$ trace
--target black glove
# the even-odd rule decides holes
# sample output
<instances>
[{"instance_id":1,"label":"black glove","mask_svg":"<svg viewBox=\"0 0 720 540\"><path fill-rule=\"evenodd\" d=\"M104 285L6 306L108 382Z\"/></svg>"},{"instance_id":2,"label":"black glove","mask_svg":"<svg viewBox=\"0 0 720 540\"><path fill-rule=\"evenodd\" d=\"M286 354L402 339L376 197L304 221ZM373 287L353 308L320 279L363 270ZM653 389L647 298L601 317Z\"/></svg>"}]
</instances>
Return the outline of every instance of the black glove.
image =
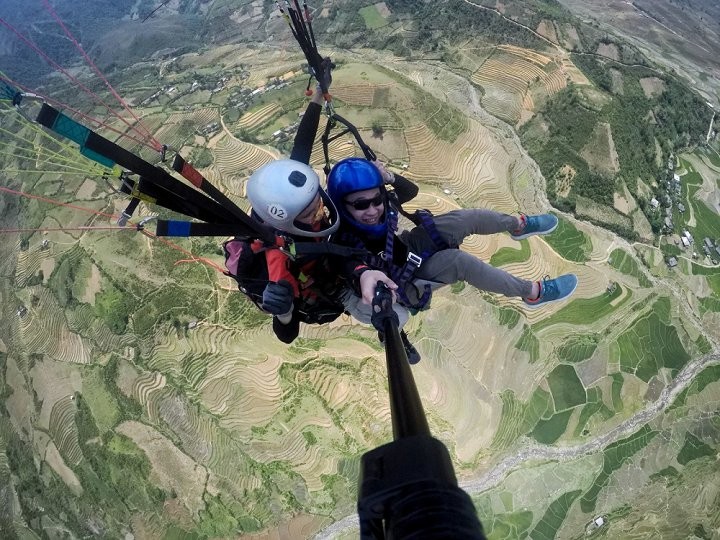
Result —
<instances>
[{"instance_id":1,"label":"black glove","mask_svg":"<svg viewBox=\"0 0 720 540\"><path fill-rule=\"evenodd\" d=\"M323 93L328 92L330 86L332 82L332 78L331 71L336 67L329 57L326 57L320 62L319 67L319 73L315 73L315 77L319 84Z\"/></svg>"},{"instance_id":2,"label":"black glove","mask_svg":"<svg viewBox=\"0 0 720 540\"><path fill-rule=\"evenodd\" d=\"M269 282L264 289L263 294L261 308L265 311L274 315L283 315L289 313L293 308L294 290L291 284L285 280L281 280L277 282Z\"/></svg>"}]
</instances>

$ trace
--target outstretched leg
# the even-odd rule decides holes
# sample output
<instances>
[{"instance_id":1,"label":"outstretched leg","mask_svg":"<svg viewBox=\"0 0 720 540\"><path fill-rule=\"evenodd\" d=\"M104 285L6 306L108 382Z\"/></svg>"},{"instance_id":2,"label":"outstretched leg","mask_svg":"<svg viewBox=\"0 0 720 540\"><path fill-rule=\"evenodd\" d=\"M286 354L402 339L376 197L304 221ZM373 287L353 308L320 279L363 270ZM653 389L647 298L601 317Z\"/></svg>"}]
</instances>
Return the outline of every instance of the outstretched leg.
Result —
<instances>
[{"instance_id":1,"label":"outstretched leg","mask_svg":"<svg viewBox=\"0 0 720 540\"><path fill-rule=\"evenodd\" d=\"M535 282L519 278L501 269L496 268L469 254L457 249L449 249L438 252L424 260L421 266L415 274L416 278L449 284L459 281L464 281L477 288L511 297L533 298L533 286Z\"/></svg>"},{"instance_id":2,"label":"outstretched leg","mask_svg":"<svg viewBox=\"0 0 720 540\"><path fill-rule=\"evenodd\" d=\"M521 223L518 217L485 209L460 209L432 217L439 235L451 246L455 247L461 245L466 237L473 234L487 235L502 232L514 232L520 228ZM423 227L419 226L401 234L402 241L416 254L433 248L434 244Z\"/></svg>"},{"instance_id":3,"label":"outstretched leg","mask_svg":"<svg viewBox=\"0 0 720 540\"><path fill-rule=\"evenodd\" d=\"M562 300L572 295L578 284L578 277L573 274L565 274L553 279L545 278L541 281L530 281L519 278L505 271L487 264L473 256L457 249L450 249L441 251L426 259L415 274L416 279L449 284L459 281L464 281L477 288L511 297L521 297L529 307L536 307L551 302ZM419 297L420 286L416 292L412 286L407 294L413 300L413 294Z\"/></svg>"}]
</instances>

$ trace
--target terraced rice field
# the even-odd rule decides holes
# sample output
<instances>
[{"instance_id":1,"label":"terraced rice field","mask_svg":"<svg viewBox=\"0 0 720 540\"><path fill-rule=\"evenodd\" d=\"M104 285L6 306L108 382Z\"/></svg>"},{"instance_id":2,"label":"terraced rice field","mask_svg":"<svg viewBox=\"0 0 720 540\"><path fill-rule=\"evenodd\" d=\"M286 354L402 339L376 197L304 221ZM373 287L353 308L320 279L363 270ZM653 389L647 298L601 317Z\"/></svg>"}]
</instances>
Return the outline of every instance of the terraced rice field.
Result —
<instances>
[{"instance_id":1,"label":"terraced rice field","mask_svg":"<svg viewBox=\"0 0 720 540\"><path fill-rule=\"evenodd\" d=\"M192 139L195 129L203 127L210 123L219 121L219 113L217 109L209 107L190 112L173 113L164 121L159 129L154 133L154 137L171 148L181 148L186 141Z\"/></svg>"},{"instance_id":2,"label":"terraced rice field","mask_svg":"<svg viewBox=\"0 0 720 540\"><path fill-rule=\"evenodd\" d=\"M76 407L72 396L66 396L54 403L50 414L49 425L49 433L64 459L71 466L77 466L83 458L83 454L79 444L77 428L75 422L75 417Z\"/></svg>"},{"instance_id":3,"label":"terraced rice field","mask_svg":"<svg viewBox=\"0 0 720 540\"><path fill-rule=\"evenodd\" d=\"M545 55L532 51L509 45L501 45L481 66L471 77L472 82L484 88L483 106L492 114L513 123L517 123L522 118L522 111L532 104L526 97L531 86L539 83L543 85L546 94L551 95L563 89L567 85L565 74L556 66L551 65L552 59Z\"/></svg>"},{"instance_id":4,"label":"terraced rice field","mask_svg":"<svg viewBox=\"0 0 720 540\"><path fill-rule=\"evenodd\" d=\"M371 84L340 84L332 86L332 90L333 96L348 104L352 105L369 107L373 105L377 89L382 88L388 88L390 85L379 86Z\"/></svg>"},{"instance_id":5,"label":"terraced rice field","mask_svg":"<svg viewBox=\"0 0 720 540\"><path fill-rule=\"evenodd\" d=\"M65 323L65 316L62 309L58 306L50 291L45 288L35 288L35 294L38 299L38 304L36 308L31 308L26 316L20 319L19 330L28 353L38 353L47 355L54 360L84 364L91 363L90 349L79 335L70 332Z\"/></svg>"},{"instance_id":6,"label":"terraced rice field","mask_svg":"<svg viewBox=\"0 0 720 540\"><path fill-rule=\"evenodd\" d=\"M245 82L246 85L251 88L257 88L265 85L269 79L280 77L289 72L298 71L298 69L303 62L298 59L296 60L288 60L280 61L273 65L271 65L257 69L253 69L249 77Z\"/></svg>"},{"instance_id":7,"label":"terraced rice field","mask_svg":"<svg viewBox=\"0 0 720 540\"><path fill-rule=\"evenodd\" d=\"M486 205L500 211L510 211L512 197L506 184L507 156L499 153L499 148L493 145L489 133L478 123L471 121L469 130L455 140L452 144L436 139L427 127L422 124L408 128L405 132L409 153L410 166L407 171L407 176L412 179L449 189L456 194L465 205L471 206L479 204Z\"/></svg>"},{"instance_id":8,"label":"terraced rice field","mask_svg":"<svg viewBox=\"0 0 720 540\"><path fill-rule=\"evenodd\" d=\"M236 124L239 129L253 130L261 127L283 108L277 103L273 102L265 105L257 110L243 115Z\"/></svg>"},{"instance_id":9,"label":"terraced rice field","mask_svg":"<svg viewBox=\"0 0 720 540\"><path fill-rule=\"evenodd\" d=\"M221 139L213 150L215 158L215 165L220 172L224 175L236 175L242 171L254 171L272 160L279 158L279 152L270 149L262 148L258 146L238 140L231 136L227 135Z\"/></svg>"},{"instance_id":10,"label":"terraced rice field","mask_svg":"<svg viewBox=\"0 0 720 540\"><path fill-rule=\"evenodd\" d=\"M17 266L15 278L15 283L17 287L22 287L26 285L27 280L36 275L43 267L43 263L49 259L53 258L53 253L51 249L40 249L38 246L26 251L19 251L17 259Z\"/></svg>"}]
</instances>

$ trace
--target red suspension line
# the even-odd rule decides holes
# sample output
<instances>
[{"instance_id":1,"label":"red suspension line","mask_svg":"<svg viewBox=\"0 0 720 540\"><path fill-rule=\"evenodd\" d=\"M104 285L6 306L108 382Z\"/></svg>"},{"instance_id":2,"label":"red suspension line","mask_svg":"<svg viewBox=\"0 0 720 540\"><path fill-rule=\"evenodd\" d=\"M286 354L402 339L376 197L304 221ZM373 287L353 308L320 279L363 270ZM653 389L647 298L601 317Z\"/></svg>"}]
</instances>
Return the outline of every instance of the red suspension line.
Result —
<instances>
[{"instance_id":1,"label":"red suspension line","mask_svg":"<svg viewBox=\"0 0 720 540\"><path fill-rule=\"evenodd\" d=\"M68 37L83 56L86 61L105 84L112 94L129 114L136 120L137 124L144 132L144 137L150 140L156 150L161 151L162 145L156 140L130 108L127 104L112 86L103 74L92 61L78 42L66 26L47 0L42 0L43 4L63 30Z\"/></svg>"},{"instance_id":2,"label":"red suspension line","mask_svg":"<svg viewBox=\"0 0 720 540\"><path fill-rule=\"evenodd\" d=\"M189 251L176 244L173 243L162 237L160 237L146 230L142 230L141 232L150 238L158 240L164 243L170 247L190 257L190 261L184 260L180 260L175 263L199 261L213 268L225 276L225 270L211 260L201 257L196 256Z\"/></svg>"},{"instance_id":3,"label":"red suspension line","mask_svg":"<svg viewBox=\"0 0 720 540\"><path fill-rule=\"evenodd\" d=\"M43 201L54 205L68 207L88 213L110 218L114 220L117 216L61 202L48 198L42 197L0 186L0 191ZM196 256L189 251L176 244L175 244L144 229L143 228L140 232L152 239L157 239L171 248L180 252L191 259L195 261L201 262L213 268L222 274L226 273L219 265L208 259ZM129 225L125 227L87 227L51 229L46 230L124 230L137 231L137 227L133 225ZM9 229L5 229L0 232L24 232L36 231L39 229L19 229L15 230Z\"/></svg>"},{"instance_id":4,"label":"red suspension line","mask_svg":"<svg viewBox=\"0 0 720 540\"><path fill-rule=\"evenodd\" d=\"M111 219L117 219L116 215L101 212L67 203L63 203L59 201L52 199L35 195L1 186L0 187L0 191L26 197L32 199L34 199L49 203L57 206L61 206L70 208L84 212L93 214Z\"/></svg>"},{"instance_id":5,"label":"red suspension line","mask_svg":"<svg viewBox=\"0 0 720 540\"><path fill-rule=\"evenodd\" d=\"M89 231L112 230L136 231L136 227L131 226L120 227L122 226L107 227L79 226L81 227L76 227L42 228L24 228L0 229L0 233L38 232L74 231Z\"/></svg>"},{"instance_id":6,"label":"red suspension line","mask_svg":"<svg viewBox=\"0 0 720 540\"><path fill-rule=\"evenodd\" d=\"M45 53L10 24L2 18L0 18L0 23L7 27L11 31L27 45L43 58L53 67L67 77L106 108L110 113L119 119L132 130L137 132L144 140L148 139L144 135L133 126L111 107L99 96L55 62ZM159 150L151 145L155 150Z\"/></svg>"}]
</instances>

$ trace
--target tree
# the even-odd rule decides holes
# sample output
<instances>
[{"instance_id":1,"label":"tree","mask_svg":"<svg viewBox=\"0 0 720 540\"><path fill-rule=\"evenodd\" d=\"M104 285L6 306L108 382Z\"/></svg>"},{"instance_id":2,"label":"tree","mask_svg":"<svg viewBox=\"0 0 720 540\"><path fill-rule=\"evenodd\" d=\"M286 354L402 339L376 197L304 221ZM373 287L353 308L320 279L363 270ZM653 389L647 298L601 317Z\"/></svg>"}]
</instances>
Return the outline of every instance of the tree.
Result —
<instances>
[{"instance_id":1,"label":"tree","mask_svg":"<svg viewBox=\"0 0 720 540\"><path fill-rule=\"evenodd\" d=\"M380 123L378 120L373 121L371 128L372 130L373 137L382 139L383 137L384 132L384 128Z\"/></svg>"}]
</instances>

